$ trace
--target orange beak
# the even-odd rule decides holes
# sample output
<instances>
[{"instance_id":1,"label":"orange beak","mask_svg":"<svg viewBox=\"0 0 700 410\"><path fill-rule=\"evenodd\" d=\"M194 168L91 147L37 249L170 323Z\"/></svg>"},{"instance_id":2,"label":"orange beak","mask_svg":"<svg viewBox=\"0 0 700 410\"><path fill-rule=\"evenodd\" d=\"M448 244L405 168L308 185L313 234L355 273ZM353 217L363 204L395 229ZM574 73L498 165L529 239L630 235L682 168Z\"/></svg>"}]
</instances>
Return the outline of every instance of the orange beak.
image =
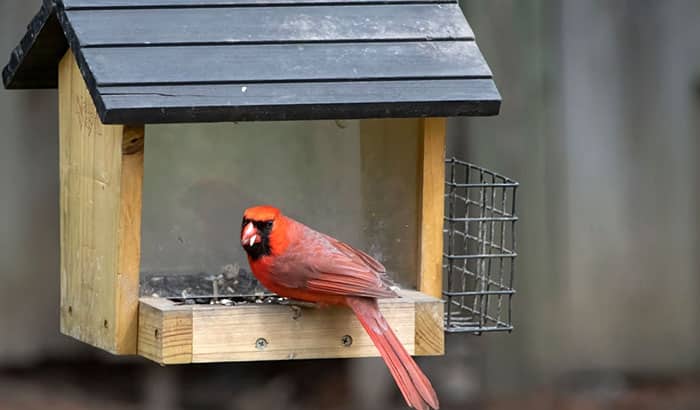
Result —
<instances>
[{"instance_id":1,"label":"orange beak","mask_svg":"<svg viewBox=\"0 0 700 410\"><path fill-rule=\"evenodd\" d=\"M241 244L244 246L253 246L253 244L261 242L261 238L252 222L249 222L243 229L241 235Z\"/></svg>"}]
</instances>

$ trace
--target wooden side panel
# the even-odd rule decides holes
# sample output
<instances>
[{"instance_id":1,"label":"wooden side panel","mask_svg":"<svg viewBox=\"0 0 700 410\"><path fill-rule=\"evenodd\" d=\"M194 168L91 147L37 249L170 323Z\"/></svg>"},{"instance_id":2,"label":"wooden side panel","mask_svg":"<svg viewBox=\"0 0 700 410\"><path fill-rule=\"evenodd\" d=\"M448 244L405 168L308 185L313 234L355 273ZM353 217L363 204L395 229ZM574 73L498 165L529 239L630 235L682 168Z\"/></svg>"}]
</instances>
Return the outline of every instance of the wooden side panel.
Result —
<instances>
[{"instance_id":1,"label":"wooden side panel","mask_svg":"<svg viewBox=\"0 0 700 410\"><path fill-rule=\"evenodd\" d=\"M442 284L443 224L444 214L445 146L446 121L442 118L428 118L423 120L423 132L422 145L420 152L419 170L421 189L419 202L420 216L419 257L420 276L418 289L422 292L441 299Z\"/></svg>"},{"instance_id":2,"label":"wooden side panel","mask_svg":"<svg viewBox=\"0 0 700 410\"><path fill-rule=\"evenodd\" d=\"M59 65L60 184L61 264L61 329L62 333L113 353L136 354L141 203L141 187L143 171L143 149L132 149L122 155L122 146L128 136L127 146L133 140L143 140L143 127L106 126L101 123L72 53L68 52Z\"/></svg>"},{"instance_id":3,"label":"wooden side panel","mask_svg":"<svg viewBox=\"0 0 700 410\"><path fill-rule=\"evenodd\" d=\"M347 309L338 307L317 309L305 308L297 311L288 306L274 305L247 305L234 307L175 305L162 299L142 298L141 303L139 338L139 354L162 364L301 359L369 357L378 356L378 352L353 314ZM417 332L417 319L424 320L426 316L416 312L442 312L442 302L414 291L403 291L401 299L385 299L379 302L382 312L409 353L418 354L416 337L431 340L423 343L422 354L438 354L437 345L435 330ZM441 338L442 330L440 321L437 328Z\"/></svg>"}]
</instances>

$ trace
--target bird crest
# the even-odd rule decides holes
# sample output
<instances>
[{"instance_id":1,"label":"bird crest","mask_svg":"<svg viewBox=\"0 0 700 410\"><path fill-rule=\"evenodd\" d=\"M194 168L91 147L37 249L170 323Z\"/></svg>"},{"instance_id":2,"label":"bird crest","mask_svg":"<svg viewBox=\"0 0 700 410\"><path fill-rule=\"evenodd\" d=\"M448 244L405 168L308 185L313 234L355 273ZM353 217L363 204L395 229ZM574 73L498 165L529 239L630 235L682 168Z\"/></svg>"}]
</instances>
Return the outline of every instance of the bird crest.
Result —
<instances>
[{"instance_id":1,"label":"bird crest","mask_svg":"<svg viewBox=\"0 0 700 410\"><path fill-rule=\"evenodd\" d=\"M248 220L257 221L269 221L277 219L281 214L280 210L274 206L266 205L261 205L249 208L244 212L244 219Z\"/></svg>"}]
</instances>

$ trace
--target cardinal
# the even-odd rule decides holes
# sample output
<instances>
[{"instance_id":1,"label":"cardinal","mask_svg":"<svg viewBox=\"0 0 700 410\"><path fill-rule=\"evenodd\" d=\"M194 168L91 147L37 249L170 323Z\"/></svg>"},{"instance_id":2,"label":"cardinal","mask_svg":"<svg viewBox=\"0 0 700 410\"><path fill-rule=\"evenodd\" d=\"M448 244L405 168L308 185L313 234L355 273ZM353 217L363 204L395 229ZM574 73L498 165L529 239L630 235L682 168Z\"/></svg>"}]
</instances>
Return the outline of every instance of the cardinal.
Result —
<instances>
[{"instance_id":1,"label":"cardinal","mask_svg":"<svg viewBox=\"0 0 700 410\"><path fill-rule=\"evenodd\" d=\"M385 267L366 253L283 215L278 208L264 205L250 208L244 212L241 229L241 244L246 252L252 272L267 289L289 299L315 303L321 306L340 305L347 306L353 311L379 351L408 405L419 410L439 409L437 396L430 382L400 342L379 310L377 299L397 297L387 280Z\"/></svg>"}]
</instances>

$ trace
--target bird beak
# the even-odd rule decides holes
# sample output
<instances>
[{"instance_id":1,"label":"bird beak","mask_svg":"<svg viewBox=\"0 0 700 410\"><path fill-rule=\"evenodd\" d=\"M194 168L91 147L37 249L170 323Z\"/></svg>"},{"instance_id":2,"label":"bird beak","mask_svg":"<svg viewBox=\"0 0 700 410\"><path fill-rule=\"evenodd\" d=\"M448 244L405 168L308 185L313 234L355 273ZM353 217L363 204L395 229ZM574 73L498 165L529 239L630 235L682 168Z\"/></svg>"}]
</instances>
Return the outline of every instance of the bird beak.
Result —
<instances>
[{"instance_id":1,"label":"bird beak","mask_svg":"<svg viewBox=\"0 0 700 410\"><path fill-rule=\"evenodd\" d=\"M244 228L241 234L241 242L243 246L253 246L253 244L260 241L260 237L257 233L257 231L252 222L249 222Z\"/></svg>"}]
</instances>

